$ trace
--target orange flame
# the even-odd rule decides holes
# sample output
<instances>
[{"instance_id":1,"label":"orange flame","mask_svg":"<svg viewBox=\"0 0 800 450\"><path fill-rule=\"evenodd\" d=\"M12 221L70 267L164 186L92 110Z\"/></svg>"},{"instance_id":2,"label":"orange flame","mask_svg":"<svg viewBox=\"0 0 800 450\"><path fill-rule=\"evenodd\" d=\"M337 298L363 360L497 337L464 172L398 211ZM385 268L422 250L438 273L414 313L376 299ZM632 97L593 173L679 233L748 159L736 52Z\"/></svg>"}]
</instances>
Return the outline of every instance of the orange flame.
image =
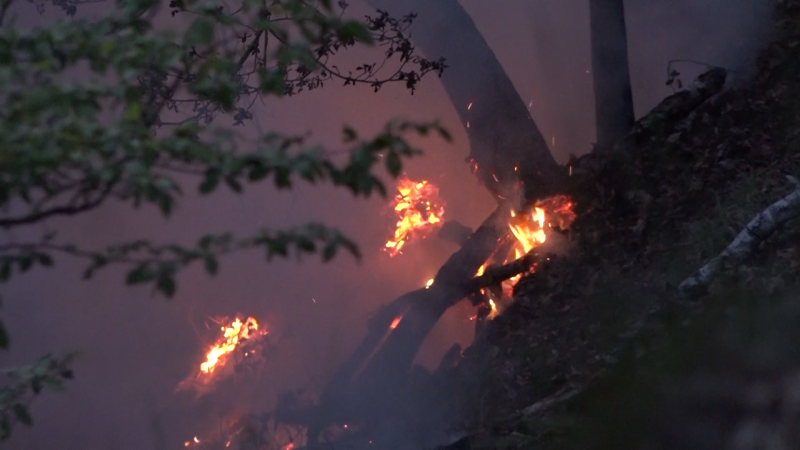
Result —
<instances>
[{"instance_id":1,"label":"orange flame","mask_svg":"<svg viewBox=\"0 0 800 450\"><path fill-rule=\"evenodd\" d=\"M392 330L397 328L402 319L402 316L399 316L395 318L390 325L390 329ZM345 428L347 427L345 424Z\"/></svg>"},{"instance_id":2,"label":"orange flame","mask_svg":"<svg viewBox=\"0 0 800 450\"><path fill-rule=\"evenodd\" d=\"M388 251L390 256L394 256L400 252L408 239L419 236L424 238L429 232L441 223L444 213L444 209L439 199L439 188L425 180L417 182L404 178L398 181L397 189L399 193L394 200L394 209L398 219L393 239L386 242L384 250Z\"/></svg>"},{"instance_id":3,"label":"orange flame","mask_svg":"<svg viewBox=\"0 0 800 450\"><path fill-rule=\"evenodd\" d=\"M489 305L491 310L489 315L488 318L489 320L493 319L498 315L498 311L497 306L494 301L495 300L489 299Z\"/></svg>"},{"instance_id":4,"label":"orange flame","mask_svg":"<svg viewBox=\"0 0 800 450\"><path fill-rule=\"evenodd\" d=\"M544 230L545 224L545 211L539 207L535 207L533 212L528 215L521 215L515 214L512 210L511 215L512 219L509 225L511 231L521 247L523 255L531 251L532 249L546 240L546 235Z\"/></svg>"},{"instance_id":5,"label":"orange flame","mask_svg":"<svg viewBox=\"0 0 800 450\"><path fill-rule=\"evenodd\" d=\"M434 279L432 278L426 282L425 289L429 289L433 284L434 283Z\"/></svg>"},{"instance_id":6,"label":"orange flame","mask_svg":"<svg viewBox=\"0 0 800 450\"><path fill-rule=\"evenodd\" d=\"M535 204L532 212L525 214L518 214L511 210L509 227L515 239L515 244L503 262L505 264L523 257L537 246L545 242L547 237L547 230L557 226L562 229L568 229L576 217L572 209L574 204L566 195L559 195L539 201ZM513 289L524 274L519 274L501 283L502 290L501 299L495 298L489 289L481 289L481 293L485 296L485 304L491 309L487 319L493 319L501 312L496 302L502 299L510 299L513 295ZM485 272L485 263L478 271L476 276L480 276ZM478 317L474 316L469 319L474 320ZM534 271L535 266L529 270Z\"/></svg>"},{"instance_id":7,"label":"orange flame","mask_svg":"<svg viewBox=\"0 0 800 450\"><path fill-rule=\"evenodd\" d=\"M235 350L240 343L249 339L259 332L258 329L259 325L255 318L249 317L243 322L237 317L228 327L221 327L223 334L222 339L216 344L210 348L206 355L206 361L199 366L202 373L212 373L219 364L223 364L228 355Z\"/></svg>"}]
</instances>

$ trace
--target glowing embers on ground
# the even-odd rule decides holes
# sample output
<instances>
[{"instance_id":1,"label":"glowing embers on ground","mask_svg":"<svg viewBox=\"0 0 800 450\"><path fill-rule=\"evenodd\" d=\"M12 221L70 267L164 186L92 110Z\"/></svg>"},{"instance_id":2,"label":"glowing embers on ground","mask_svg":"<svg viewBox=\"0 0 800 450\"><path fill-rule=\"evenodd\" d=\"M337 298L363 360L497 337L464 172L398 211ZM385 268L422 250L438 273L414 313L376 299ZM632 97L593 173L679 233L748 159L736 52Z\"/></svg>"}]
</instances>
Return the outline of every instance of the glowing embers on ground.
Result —
<instances>
[{"instance_id":1,"label":"glowing embers on ground","mask_svg":"<svg viewBox=\"0 0 800 450\"><path fill-rule=\"evenodd\" d=\"M439 197L439 188L425 180L419 181L414 181L404 177L399 180L397 187L398 193L393 201L393 206L397 219L396 227L393 238L386 243L384 248L392 257L400 253L406 242L413 238L423 238L442 223L444 212L444 206Z\"/></svg>"},{"instance_id":2,"label":"glowing embers on ground","mask_svg":"<svg viewBox=\"0 0 800 450\"><path fill-rule=\"evenodd\" d=\"M292 424L285 424L279 421L271 414L246 414L234 413L216 423L206 425L207 434L200 437L196 436L184 442L183 447L200 450L249 449L268 450L290 450L306 444L306 430L304 426Z\"/></svg>"},{"instance_id":3,"label":"glowing embers on ground","mask_svg":"<svg viewBox=\"0 0 800 450\"><path fill-rule=\"evenodd\" d=\"M262 338L268 335L268 331L262 328L254 317L247 317L244 321L238 317L230 321L226 320L219 322L221 335L207 351L203 362L199 364L199 370L178 384L178 391L193 387L200 395L208 390L216 379L227 377L234 372L236 366L245 360L254 358L263 352ZM231 367L230 371L225 369Z\"/></svg>"}]
</instances>

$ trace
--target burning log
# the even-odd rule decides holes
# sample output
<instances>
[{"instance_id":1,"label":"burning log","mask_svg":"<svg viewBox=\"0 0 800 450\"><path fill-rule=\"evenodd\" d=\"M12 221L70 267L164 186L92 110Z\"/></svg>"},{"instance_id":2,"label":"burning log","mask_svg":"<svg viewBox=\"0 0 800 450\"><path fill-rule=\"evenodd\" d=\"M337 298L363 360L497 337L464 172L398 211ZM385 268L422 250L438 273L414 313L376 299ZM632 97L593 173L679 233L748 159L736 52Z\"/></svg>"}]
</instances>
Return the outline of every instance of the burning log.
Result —
<instances>
[{"instance_id":1,"label":"burning log","mask_svg":"<svg viewBox=\"0 0 800 450\"><path fill-rule=\"evenodd\" d=\"M509 216L506 207L498 207L466 241L462 247L449 258L437 273L431 285L405 294L381 309L369 323L367 335L357 349L336 372L321 395L320 403L309 426L309 447L313 448L319 435L328 424L347 422L351 417L369 415L369 411L391 402L387 391L397 394L397 389L401 387L419 348L436 323L448 308L476 289L472 284L465 290L464 280L471 280L483 263L490 258L509 234L505 219Z\"/></svg>"},{"instance_id":2,"label":"burning log","mask_svg":"<svg viewBox=\"0 0 800 450\"><path fill-rule=\"evenodd\" d=\"M753 218L728 246L722 253L712 259L678 286L679 292L690 299L698 298L706 292L709 286L724 268L729 265L742 262L754 251L757 246L787 222L800 216L800 182L793 178L789 179L798 187L793 192L773 204Z\"/></svg>"}]
</instances>

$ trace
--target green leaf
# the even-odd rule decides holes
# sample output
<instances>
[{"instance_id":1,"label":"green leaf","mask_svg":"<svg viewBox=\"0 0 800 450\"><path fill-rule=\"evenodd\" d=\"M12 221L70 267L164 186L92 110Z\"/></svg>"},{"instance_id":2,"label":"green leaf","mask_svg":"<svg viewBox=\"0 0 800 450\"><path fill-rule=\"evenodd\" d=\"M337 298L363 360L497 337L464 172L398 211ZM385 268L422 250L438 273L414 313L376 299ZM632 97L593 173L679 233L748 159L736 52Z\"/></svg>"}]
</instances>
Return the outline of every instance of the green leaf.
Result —
<instances>
[{"instance_id":1,"label":"green leaf","mask_svg":"<svg viewBox=\"0 0 800 450\"><path fill-rule=\"evenodd\" d=\"M202 17L193 22L190 26L185 35L185 43L190 46L199 45L209 45L213 42L214 36L214 23L210 18Z\"/></svg>"},{"instance_id":2,"label":"green leaf","mask_svg":"<svg viewBox=\"0 0 800 450\"><path fill-rule=\"evenodd\" d=\"M18 258L18 262L21 272L27 272L31 267L33 263L33 258L31 255L25 254L27 255L23 255Z\"/></svg>"},{"instance_id":3,"label":"green leaf","mask_svg":"<svg viewBox=\"0 0 800 450\"><path fill-rule=\"evenodd\" d=\"M448 142L452 142L452 136L448 130L443 127L439 126L438 125L437 130L439 134L444 140Z\"/></svg>"},{"instance_id":4,"label":"green leaf","mask_svg":"<svg viewBox=\"0 0 800 450\"><path fill-rule=\"evenodd\" d=\"M31 426L33 422L31 417L26 407L20 403L16 403L13 407L13 410L18 420L26 425Z\"/></svg>"},{"instance_id":5,"label":"green leaf","mask_svg":"<svg viewBox=\"0 0 800 450\"><path fill-rule=\"evenodd\" d=\"M229 187L232 190L237 193L237 194L242 192L242 187L240 183L235 179L231 177L225 177L225 182Z\"/></svg>"},{"instance_id":6,"label":"green leaf","mask_svg":"<svg viewBox=\"0 0 800 450\"><path fill-rule=\"evenodd\" d=\"M159 193L156 198L156 202L160 210L164 216L169 216L171 212L173 204L172 198L168 195L163 193Z\"/></svg>"},{"instance_id":7,"label":"green leaf","mask_svg":"<svg viewBox=\"0 0 800 450\"><path fill-rule=\"evenodd\" d=\"M5 440L10 436L11 432L11 424L8 416L4 415L0 419L0 439Z\"/></svg>"},{"instance_id":8,"label":"green leaf","mask_svg":"<svg viewBox=\"0 0 800 450\"><path fill-rule=\"evenodd\" d=\"M142 111L141 104L138 102L133 102L128 105L124 113L123 118L124 122L132 123L136 122L140 119Z\"/></svg>"},{"instance_id":9,"label":"green leaf","mask_svg":"<svg viewBox=\"0 0 800 450\"><path fill-rule=\"evenodd\" d=\"M206 271L212 276L216 274L218 269L218 262L215 256L209 255L204 259L204 263Z\"/></svg>"},{"instance_id":10,"label":"green leaf","mask_svg":"<svg viewBox=\"0 0 800 450\"><path fill-rule=\"evenodd\" d=\"M9 336L7 330L1 320L0 322L0 349L8 349L10 340L9 341Z\"/></svg>"},{"instance_id":11,"label":"green leaf","mask_svg":"<svg viewBox=\"0 0 800 450\"><path fill-rule=\"evenodd\" d=\"M392 177L396 178L400 175L402 168L402 162L400 156L397 152L391 151L386 156L386 166L388 171Z\"/></svg>"},{"instance_id":12,"label":"green leaf","mask_svg":"<svg viewBox=\"0 0 800 450\"><path fill-rule=\"evenodd\" d=\"M38 262L42 265L46 267L50 267L53 265L53 261L50 255L43 253L39 253L35 256L37 256Z\"/></svg>"},{"instance_id":13,"label":"green leaf","mask_svg":"<svg viewBox=\"0 0 800 450\"><path fill-rule=\"evenodd\" d=\"M286 94L287 88L285 75L285 71L281 69L275 69L267 71L263 70L259 72L259 89L262 94L269 94L279 96Z\"/></svg>"},{"instance_id":14,"label":"green leaf","mask_svg":"<svg viewBox=\"0 0 800 450\"><path fill-rule=\"evenodd\" d=\"M343 142L345 143L349 143L354 142L357 138L357 134L355 130L351 127L349 126L344 126L343 131L344 136L343 138Z\"/></svg>"},{"instance_id":15,"label":"green leaf","mask_svg":"<svg viewBox=\"0 0 800 450\"><path fill-rule=\"evenodd\" d=\"M352 21L348 21L343 24L336 30L337 36L341 41L346 42L352 40L366 44L372 44L373 40L366 26L360 22Z\"/></svg>"},{"instance_id":16,"label":"green leaf","mask_svg":"<svg viewBox=\"0 0 800 450\"><path fill-rule=\"evenodd\" d=\"M217 186L219 182L220 177L218 172L214 170L209 170L206 174L204 179L199 188L200 194L207 194L213 191Z\"/></svg>"},{"instance_id":17,"label":"green leaf","mask_svg":"<svg viewBox=\"0 0 800 450\"><path fill-rule=\"evenodd\" d=\"M167 276L163 276L158 279L156 287L159 291L169 298L173 297L176 290L176 284L174 278Z\"/></svg>"},{"instance_id":18,"label":"green leaf","mask_svg":"<svg viewBox=\"0 0 800 450\"><path fill-rule=\"evenodd\" d=\"M139 284L150 281L154 278L154 274L150 271L147 265L143 264L137 267L129 272L126 279L126 284L129 285Z\"/></svg>"},{"instance_id":19,"label":"green leaf","mask_svg":"<svg viewBox=\"0 0 800 450\"><path fill-rule=\"evenodd\" d=\"M10 278L12 270L12 260L8 259L5 259L0 266L0 282L5 282Z\"/></svg>"},{"instance_id":20,"label":"green leaf","mask_svg":"<svg viewBox=\"0 0 800 450\"><path fill-rule=\"evenodd\" d=\"M338 250L336 245L334 244L329 244L324 248L322 256L324 262L328 262L332 260L335 256Z\"/></svg>"}]
</instances>

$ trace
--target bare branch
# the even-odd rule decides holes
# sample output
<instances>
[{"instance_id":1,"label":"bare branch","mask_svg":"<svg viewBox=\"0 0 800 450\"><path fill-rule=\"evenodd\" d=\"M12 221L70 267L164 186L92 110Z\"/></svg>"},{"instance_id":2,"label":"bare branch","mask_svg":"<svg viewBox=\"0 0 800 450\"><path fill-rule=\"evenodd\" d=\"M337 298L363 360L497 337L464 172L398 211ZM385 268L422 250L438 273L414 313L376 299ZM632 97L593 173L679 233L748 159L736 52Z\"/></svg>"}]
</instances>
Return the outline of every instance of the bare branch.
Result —
<instances>
[{"instance_id":1,"label":"bare branch","mask_svg":"<svg viewBox=\"0 0 800 450\"><path fill-rule=\"evenodd\" d=\"M776 202L754 217L727 247L723 252L709 261L691 276L683 281L678 287L679 293L691 299L704 295L711 283L727 265L742 262L753 252L758 245L789 221L800 216L800 189L796 189L790 194Z\"/></svg>"}]
</instances>

